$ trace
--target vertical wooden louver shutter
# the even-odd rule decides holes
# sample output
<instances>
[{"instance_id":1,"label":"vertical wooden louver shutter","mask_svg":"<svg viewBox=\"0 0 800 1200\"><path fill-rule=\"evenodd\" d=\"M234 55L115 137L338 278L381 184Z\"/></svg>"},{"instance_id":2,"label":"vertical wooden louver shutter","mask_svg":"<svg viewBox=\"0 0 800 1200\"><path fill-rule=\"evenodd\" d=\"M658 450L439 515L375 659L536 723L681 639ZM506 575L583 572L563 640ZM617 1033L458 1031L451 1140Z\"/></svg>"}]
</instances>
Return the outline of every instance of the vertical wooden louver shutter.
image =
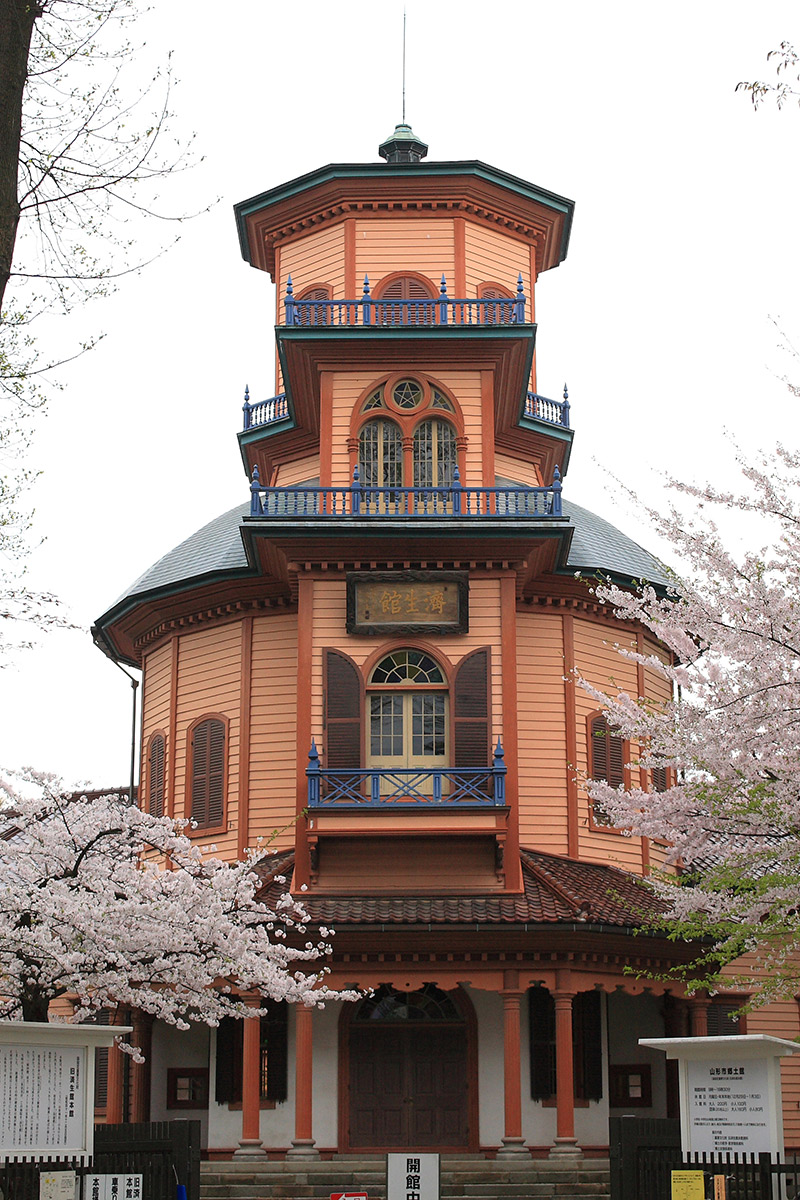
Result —
<instances>
[{"instance_id":1,"label":"vertical wooden louver shutter","mask_svg":"<svg viewBox=\"0 0 800 1200\"><path fill-rule=\"evenodd\" d=\"M591 779L607 781L611 786L620 786L624 781L624 763L623 740L609 729L605 716L596 716L590 722L590 765Z\"/></svg>"},{"instance_id":2,"label":"vertical wooden louver shutter","mask_svg":"<svg viewBox=\"0 0 800 1200\"><path fill-rule=\"evenodd\" d=\"M578 993L573 1000L573 1052L575 1095L578 1099L598 1101L602 1098L602 1040L601 993L596 991Z\"/></svg>"},{"instance_id":3,"label":"vertical wooden louver shutter","mask_svg":"<svg viewBox=\"0 0 800 1200\"><path fill-rule=\"evenodd\" d=\"M210 719L197 724L192 735L192 790L191 819L200 827L213 827L222 824L224 809L225 728L222 721Z\"/></svg>"},{"instance_id":4,"label":"vertical wooden louver shutter","mask_svg":"<svg viewBox=\"0 0 800 1200\"><path fill-rule=\"evenodd\" d=\"M361 764L361 681L358 671L351 661L335 651L328 651L326 655L326 732L325 765L332 769L359 768Z\"/></svg>"},{"instance_id":5,"label":"vertical wooden louver shutter","mask_svg":"<svg viewBox=\"0 0 800 1200\"><path fill-rule=\"evenodd\" d=\"M545 987L537 987L529 990L530 1053L531 1095L533 1099L547 1099L556 1093L556 1051L555 1006L551 993Z\"/></svg>"},{"instance_id":6,"label":"vertical wooden louver shutter","mask_svg":"<svg viewBox=\"0 0 800 1200\"><path fill-rule=\"evenodd\" d=\"M265 1001L267 1012L261 1020L262 1072L262 1097L277 1102L286 1101L288 1094L288 1003L284 1001Z\"/></svg>"},{"instance_id":7,"label":"vertical wooden louver shutter","mask_svg":"<svg viewBox=\"0 0 800 1200\"><path fill-rule=\"evenodd\" d=\"M488 678L489 652L483 648L466 658L456 673L453 694L454 722L454 767L486 767L489 762L489 721Z\"/></svg>"},{"instance_id":8,"label":"vertical wooden louver shutter","mask_svg":"<svg viewBox=\"0 0 800 1200\"><path fill-rule=\"evenodd\" d=\"M236 1103L242 1100L242 1021L231 1017L226 1017L221 1020L216 1032L216 1045L215 1098L217 1103Z\"/></svg>"},{"instance_id":9,"label":"vertical wooden louver shutter","mask_svg":"<svg viewBox=\"0 0 800 1200\"><path fill-rule=\"evenodd\" d=\"M165 760L165 742L162 734L155 734L151 740L148 761L148 811L153 816L161 818L164 814Z\"/></svg>"},{"instance_id":10,"label":"vertical wooden louver shutter","mask_svg":"<svg viewBox=\"0 0 800 1200\"><path fill-rule=\"evenodd\" d=\"M260 1098L278 1102L285 1101L288 1095L288 1004L284 1001L264 1000L263 1005L267 1011L260 1019ZM223 1017L218 1027L216 1041L216 1069L215 1096L217 1103L240 1103L242 1099L243 1049L243 1020Z\"/></svg>"}]
</instances>

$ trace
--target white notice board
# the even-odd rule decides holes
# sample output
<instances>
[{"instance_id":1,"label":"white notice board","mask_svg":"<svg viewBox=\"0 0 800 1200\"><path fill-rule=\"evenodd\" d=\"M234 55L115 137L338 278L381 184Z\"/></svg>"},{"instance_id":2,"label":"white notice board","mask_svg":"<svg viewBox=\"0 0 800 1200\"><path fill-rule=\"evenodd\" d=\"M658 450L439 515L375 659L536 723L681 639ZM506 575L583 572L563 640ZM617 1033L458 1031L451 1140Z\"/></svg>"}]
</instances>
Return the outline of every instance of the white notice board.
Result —
<instances>
[{"instance_id":1,"label":"white notice board","mask_svg":"<svg viewBox=\"0 0 800 1200\"><path fill-rule=\"evenodd\" d=\"M770 1099L770 1085L768 1063L765 1059L743 1060L729 1059L725 1061L691 1061L687 1063L687 1075L689 1106L689 1119L692 1131L692 1147L694 1151L718 1154L729 1152L752 1153L769 1152L771 1148L768 1115Z\"/></svg>"},{"instance_id":2,"label":"white notice board","mask_svg":"<svg viewBox=\"0 0 800 1200\"><path fill-rule=\"evenodd\" d=\"M86 1113L87 1065L88 1052L85 1046L0 1045L0 1146L6 1152L12 1147L18 1155L53 1157L67 1158L80 1156L87 1143Z\"/></svg>"}]
</instances>

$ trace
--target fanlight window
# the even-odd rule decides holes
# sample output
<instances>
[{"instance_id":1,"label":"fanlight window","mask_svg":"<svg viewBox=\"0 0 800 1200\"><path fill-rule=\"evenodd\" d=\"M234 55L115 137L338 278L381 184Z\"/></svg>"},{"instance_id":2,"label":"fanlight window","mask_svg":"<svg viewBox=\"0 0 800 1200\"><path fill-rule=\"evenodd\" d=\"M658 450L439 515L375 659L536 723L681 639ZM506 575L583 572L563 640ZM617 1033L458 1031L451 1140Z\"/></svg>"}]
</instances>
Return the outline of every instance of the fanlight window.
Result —
<instances>
[{"instance_id":1,"label":"fanlight window","mask_svg":"<svg viewBox=\"0 0 800 1200\"><path fill-rule=\"evenodd\" d=\"M373 995L366 998L360 1003L353 1019L359 1022L395 1022L464 1021L454 1002L446 993L429 983L418 991L398 991L387 985L380 986Z\"/></svg>"},{"instance_id":2,"label":"fanlight window","mask_svg":"<svg viewBox=\"0 0 800 1200\"><path fill-rule=\"evenodd\" d=\"M405 379L396 384L392 391L392 398L397 407L403 409L415 409L421 405L423 398L423 389L414 379Z\"/></svg>"},{"instance_id":3,"label":"fanlight window","mask_svg":"<svg viewBox=\"0 0 800 1200\"><path fill-rule=\"evenodd\" d=\"M431 656L421 651L409 649L395 651L384 658L376 665L371 675L370 682L377 685L406 684L430 684L444 686L446 682L441 669Z\"/></svg>"},{"instance_id":4,"label":"fanlight window","mask_svg":"<svg viewBox=\"0 0 800 1200\"><path fill-rule=\"evenodd\" d=\"M439 389L410 376L380 386L370 393L362 405L361 412L375 413L375 417L361 426L358 438L358 457L359 475L362 486L386 489L405 487L419 489L450 488L454 485L458 451L456 429L450 420L438 414L454 413L454 404ZM403 444L406 437L411 443L411 455L404 457ZM375 503L400 502L401 497L384 497Z\"/></svg>"}]
</instances>

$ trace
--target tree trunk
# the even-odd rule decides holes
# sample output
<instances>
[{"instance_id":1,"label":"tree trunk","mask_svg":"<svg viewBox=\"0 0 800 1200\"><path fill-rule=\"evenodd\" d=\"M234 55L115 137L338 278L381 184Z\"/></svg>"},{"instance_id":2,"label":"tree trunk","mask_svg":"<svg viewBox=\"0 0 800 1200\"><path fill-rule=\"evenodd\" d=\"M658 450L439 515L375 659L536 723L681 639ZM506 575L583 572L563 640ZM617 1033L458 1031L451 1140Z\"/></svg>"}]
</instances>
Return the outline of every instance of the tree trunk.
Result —
<instances>
[{"instance_id":1,"label":"tree trunk","mask_svg":"<svg viewBox=\"0 0 800 1200\"><path fill-rule=\"evenodd\" d=\"M37 991L30 992L26 990L21 997L22 1012L23 1022L38 1022L47 1023L49 1018L48 1014L49 1006L49 997Z\"/></svg>"},{"instance_id":2,"label":"tree trunk","mask_svg":"<svg viewBox=\"0 0 800 1200\"><path fill-rule=\"evenodd\" d=\"M27 76L29 52L34 25L42 10L39 0L3 0L0 4L0 311L11 270L19 217L18 186L18 169L20 149L22 105Z\"/></svg>"}]
</instances>

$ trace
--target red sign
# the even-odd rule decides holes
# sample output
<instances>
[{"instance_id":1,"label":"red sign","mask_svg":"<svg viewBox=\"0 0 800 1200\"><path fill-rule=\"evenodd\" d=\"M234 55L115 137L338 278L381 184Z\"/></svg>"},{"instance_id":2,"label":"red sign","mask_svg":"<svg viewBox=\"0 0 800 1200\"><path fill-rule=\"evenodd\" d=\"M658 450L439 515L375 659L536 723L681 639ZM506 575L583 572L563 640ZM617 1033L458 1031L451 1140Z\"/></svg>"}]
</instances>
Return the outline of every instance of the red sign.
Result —
<instances>
[{"instance_id":1,"label":"red sign","mask_svg":"<svg viewBox=\"0 0 800 1200\"><path fill-rule=\"evenodd\" d=\"M368 1200L368 1194L365 1192L335 1192L330 1194L330 1200Z\"/></svg>"}]
</instances>

